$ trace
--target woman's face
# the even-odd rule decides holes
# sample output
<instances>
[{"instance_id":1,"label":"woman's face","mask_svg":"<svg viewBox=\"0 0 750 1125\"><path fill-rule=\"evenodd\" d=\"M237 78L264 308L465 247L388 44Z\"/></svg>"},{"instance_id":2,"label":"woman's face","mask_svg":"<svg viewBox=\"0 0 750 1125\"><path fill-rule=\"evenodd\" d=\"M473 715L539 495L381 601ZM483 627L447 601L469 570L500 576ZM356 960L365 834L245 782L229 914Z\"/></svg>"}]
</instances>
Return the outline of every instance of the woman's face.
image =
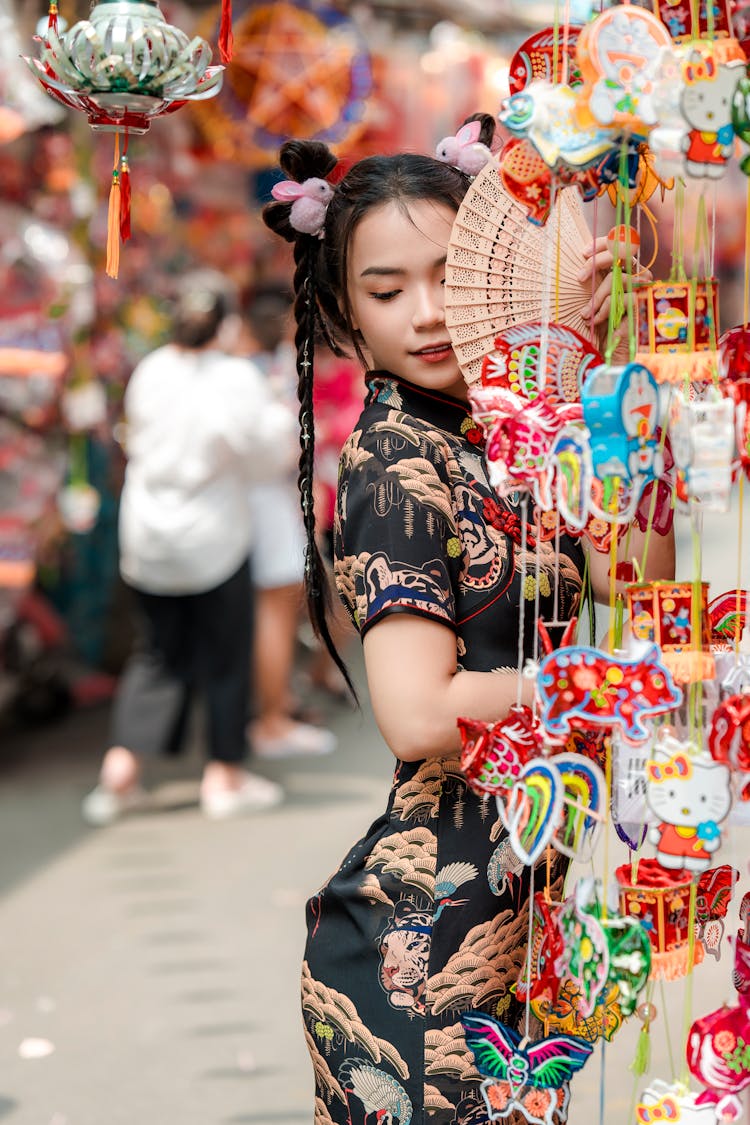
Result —
<instances>
[{"instance_id":1,"label":"woman's face","mask_svg":"<svg viewBox=\"0 0 750 1125\"><path fill-rule=\"evenodd\" d=\"M392 201L369 211L354 230L348 266L348 290L354 327L361 333L375 369L383 369L426 389L435 390L466 400L467 390L451 345L445 322L444 295L446 253L455 213L446 205L424 200L414 200L403 209Z\"/></svg>"}]
</instances>

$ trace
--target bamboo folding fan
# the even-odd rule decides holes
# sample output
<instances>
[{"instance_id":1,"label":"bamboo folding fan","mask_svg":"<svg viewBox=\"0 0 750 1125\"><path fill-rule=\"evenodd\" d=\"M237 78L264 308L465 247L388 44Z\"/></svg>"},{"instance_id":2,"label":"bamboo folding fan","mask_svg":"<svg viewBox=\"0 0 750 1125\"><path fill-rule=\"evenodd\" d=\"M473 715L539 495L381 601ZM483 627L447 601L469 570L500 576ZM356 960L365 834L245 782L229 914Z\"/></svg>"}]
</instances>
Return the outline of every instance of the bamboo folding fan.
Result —
<instances>
[{"instance_id":1,"label":"bamboo folding fan","mask_svg":"<svg viewBox=\"0 0 750 1125\"><path fill-rule=\"evenodd\" d=\"M586 312L592 297L591 281L580 282L578 276L589 260L583 254L593 241L584 217L577 188L563 189L544 228L531 223L524 208L503 189L496 158L488 162L472 183L456 216L447 253L445 309L446 323L461 370L469 385L480 378L483 358L493 352L498 333L518 324L536 321L561 323L597 346L599 337Z\"/></svg>"}]
</instances>

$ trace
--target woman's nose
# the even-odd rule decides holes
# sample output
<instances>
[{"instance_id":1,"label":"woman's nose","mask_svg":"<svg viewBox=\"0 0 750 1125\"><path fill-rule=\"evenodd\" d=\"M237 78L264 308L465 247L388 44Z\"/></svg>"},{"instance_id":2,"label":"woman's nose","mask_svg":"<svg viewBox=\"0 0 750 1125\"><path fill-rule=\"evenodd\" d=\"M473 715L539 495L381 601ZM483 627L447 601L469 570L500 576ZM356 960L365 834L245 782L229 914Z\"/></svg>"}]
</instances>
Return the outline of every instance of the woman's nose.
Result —
<instances>
[{"instance_id":1,"label":"woman's nose","mask_svg":"<svg viewBox=\"0 0 750 1125\"><path fill-rule=\"evenodd\" d=\"M416 297L413 315L413 324L415 328L427 328L444 323L444 291L441 285L438 290L426 285L419 288Z\"/></svg>"}]
</instances>

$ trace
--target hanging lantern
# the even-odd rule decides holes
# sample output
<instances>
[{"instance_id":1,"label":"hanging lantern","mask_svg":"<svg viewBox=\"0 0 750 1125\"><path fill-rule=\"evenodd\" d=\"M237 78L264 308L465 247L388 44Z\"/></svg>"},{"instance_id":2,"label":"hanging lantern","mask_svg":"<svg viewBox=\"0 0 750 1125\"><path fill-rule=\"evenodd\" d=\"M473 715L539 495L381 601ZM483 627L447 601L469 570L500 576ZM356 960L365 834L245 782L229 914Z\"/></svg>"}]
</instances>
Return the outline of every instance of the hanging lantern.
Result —
<instances>
[{"instance_id":1,"label":"hanging lantern","mask_svg":"<svg viewBox=\"0 0 750 1125\"><path fill-rule=\"evenodd\" d=\"M637 918L647 933L652 947L651 978L656 979L674 979L687 973L690 967L690 948L692 943L693 965L702 962L705 950L699 941L690 941L689 914L692 875L685 871L667 871L653 859L641 859L634 864L626 863L617 868L615 874L620 887L620 912Z\"/></svg>"},{"instance_id":2,"label":"hanging lantern","mask_svg":"<svg viewBox=\"0 0 750 1125\"><path fill-rule=\"evenodd\" d=\"M656 282L640 287L636 293L637 329L637 353L634 360L647 366L659 382L682 383L686 378L691 382L712 382L718 373L720 356L717 347L718 311L718 282L714 277L684 282Z\"/></svg>"},{"instance_id":3,"label":"hanging lantern","mask_svg":"<svg viewBox=\"0 0 750 1125\"><path fill-rule=\"evenodd\" d=\"M198 37L190 39L184 32L166 22L156 0L102 0L92 9L89 19L78 22L60 36L57 27L57 3L51 0L46 38L40 40L40 57L24 59L46 92L66 107L84 111L93 130L115 133L115 152L108 221L107 275L117 277L119 262L119 242L130 237L130 187L127 151L129 135L146 133L153 119L181 108L186 101L214 96L222 85L223 66L209 66L212 52L208 43ZM120 134L125 138L120 155Z\"/></svg>"},{"instance_id":4,"label":"hanging lantern","mask_svg":"<svg viewBox=\"0 0 750 1125\"><path fill-rule=\"evenodd\" d=\"M664 665L669 668L677 683L688 683L712 678L714 670L714 660L710 650L710 622L707 605L708 583L703 583L697 588L691 583L651 582L653 583L628 585L627 594L632 632L637 639L652 641L659 646Z\"/></svg>"}]
</instances>

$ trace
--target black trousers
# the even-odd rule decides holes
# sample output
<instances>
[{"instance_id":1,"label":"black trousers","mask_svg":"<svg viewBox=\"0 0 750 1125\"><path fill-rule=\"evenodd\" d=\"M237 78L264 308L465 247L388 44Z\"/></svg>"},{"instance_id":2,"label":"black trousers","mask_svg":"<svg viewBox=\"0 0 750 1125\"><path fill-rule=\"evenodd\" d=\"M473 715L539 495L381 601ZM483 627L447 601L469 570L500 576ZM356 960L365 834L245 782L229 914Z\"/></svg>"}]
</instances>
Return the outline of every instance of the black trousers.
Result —
<instances>
[{"instance_id":1,"label":"black trousers","mask_svg":"<svg viewBox=\"0 0 750 1125\"><path fill-rule=\"evenodd\" d=\"M247 560L235 574L216 588L197 594L168 596L150 594L133 588L137 615L137 645L126 666L115 697L112 720L111 745L120 745L140 754L176 754L182 749L191 703L198 693L205 697L207 712L208 756L213 760L239 764L247 754L245 730L248 717L251 635L251 590L249 564Z\"/></svg>"}]
</instances>

